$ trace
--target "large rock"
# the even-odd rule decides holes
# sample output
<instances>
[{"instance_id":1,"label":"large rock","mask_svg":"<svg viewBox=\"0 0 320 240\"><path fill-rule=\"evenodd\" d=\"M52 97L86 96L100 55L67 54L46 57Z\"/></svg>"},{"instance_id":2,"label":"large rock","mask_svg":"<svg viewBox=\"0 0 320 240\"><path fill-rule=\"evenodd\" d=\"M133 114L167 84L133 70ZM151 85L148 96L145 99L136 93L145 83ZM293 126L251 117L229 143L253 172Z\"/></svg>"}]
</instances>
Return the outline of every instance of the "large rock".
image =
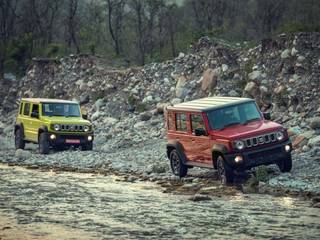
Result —
<instances>
[{"instance_id":1,"label":"large rock","mask_svg":"<svg viewBox=\"0 0 320 240\"><path fill-rule=\"evenodd\" d=\"M314 117L309 119L308 120L309 124L312 129L316 129L320 128L320 117Z\"/></svg>"},{"instance_id":2,"label":"large rock","mask_svg":"<svg viewBox=\"0 0 320 240\"><path fill-rule=\"evenodd\" d=\"M179 78L178 76L176 87L176 97L180 98L184 98L186 95L186 87L185 89L186 82L187 80L185 76L180 76Z\"/></svg>"},{"instance_id":3,"label":"large rock","mask_svg":"<svg viewBox=\"0 0 320 240\"><path fill-rule=\"evenodd\" d=\"M202 80L201 83L201 89L204 91L211 90L216 87L217 83L218 75L219 75L219 71L218 69L214 69L208 68L203 74Z\"/></svg>"},{"instance_id":4,"label":"large rock","mask_svg":"<svg viewBox=\"0 0 320 240\"><path fill-rule=\"evenodd\" d=\"M290 49L285 49L281 54L281 58L284 59L289 58L291 53Z\"/></svg>"},{"instance_id":5,"label":"large rock","mask_svg":"<svg viewBox=\"0 0 320 240\"><path fill-rule=\"evenodd\" d=\"M152 118L152 114L149 112L144 112L139 115L141 116L139 116L141 121L147 121Z\"/></svg>"},{"instance_id":6,"label":"large rock","mask_svg":"<svg viewBox=\"0 0 320 240\"><path fill-rule=\"evenodd\" d=\"M318 136L317 136L313 138L310 139L308 143L308 145L313 146L319 146L320 144L320 135Z\"/></svg>"},{"instance_id":7,"label":"large rock","mask_svg":"<svg viewBox=\"0 0 320 240\"><path fill-rule=\"evenodd\" d=\"M248 76L250 80L259 80L260 79L262 75L261 71L254 71L250 73L249 74Z\"/></svg>"},{"instance_id":8,"label":"large rock","mask_svg":"<svg viewBox=\"0 0 320 240\"><path fill-rule=\"evenodd\" d=\"M259 93L259 88L257 84L255 82L251 81L250 83L249 81L245 87L244 91L251 95L252 96L257 96Z\"/></svg>"}]
</instances>

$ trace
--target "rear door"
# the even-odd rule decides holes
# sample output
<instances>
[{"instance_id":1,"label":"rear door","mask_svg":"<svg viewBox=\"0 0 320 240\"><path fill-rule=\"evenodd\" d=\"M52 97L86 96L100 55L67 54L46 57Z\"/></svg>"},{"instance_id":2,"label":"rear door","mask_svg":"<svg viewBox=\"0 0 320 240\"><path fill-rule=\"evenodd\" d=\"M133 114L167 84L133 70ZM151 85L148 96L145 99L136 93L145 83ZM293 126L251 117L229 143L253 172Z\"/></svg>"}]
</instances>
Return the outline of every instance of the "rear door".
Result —
<instances>
[{"instance_id":1,"label":"rear door","mask_svg":"<svg viewBox=\"0 0 320 240\"><path fill-rule=\"evenodd\" d=\"M21 119L23 123L24 129L25 139L28 140L32 140L32 124L30 120L31 107L31 103L27 102L25 102L23 108L22 112Z\"/></svg>"}]
</instances>

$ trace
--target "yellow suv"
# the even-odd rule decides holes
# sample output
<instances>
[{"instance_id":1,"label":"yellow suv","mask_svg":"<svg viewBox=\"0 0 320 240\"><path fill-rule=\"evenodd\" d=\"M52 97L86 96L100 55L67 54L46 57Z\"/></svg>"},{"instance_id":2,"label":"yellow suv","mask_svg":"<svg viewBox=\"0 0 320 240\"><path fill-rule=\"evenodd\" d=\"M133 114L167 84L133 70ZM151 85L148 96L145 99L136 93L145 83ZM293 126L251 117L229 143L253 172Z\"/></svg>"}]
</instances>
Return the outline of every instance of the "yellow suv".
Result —
<instances>
[{"instance_id":1,"label":"yellow suv","mask_svg":"<svg viewBox=\"0 0 320 240\"><path fill-rule=\"evenodd\" d=\"M23 98L20 103L19 112L17 117L14 131L15 137L15 145L16 149L24 149L26 143L39 143L39 152L42 154L48 154L51 147L58 149L62 149L68 146L74 146L81 147L82 150L92 150L94 137L92 124L87 120L87 116L81 114L81 110L79 105L77 102L64 100L52 99L30 98Z\"/></svg>"}]
</instances>

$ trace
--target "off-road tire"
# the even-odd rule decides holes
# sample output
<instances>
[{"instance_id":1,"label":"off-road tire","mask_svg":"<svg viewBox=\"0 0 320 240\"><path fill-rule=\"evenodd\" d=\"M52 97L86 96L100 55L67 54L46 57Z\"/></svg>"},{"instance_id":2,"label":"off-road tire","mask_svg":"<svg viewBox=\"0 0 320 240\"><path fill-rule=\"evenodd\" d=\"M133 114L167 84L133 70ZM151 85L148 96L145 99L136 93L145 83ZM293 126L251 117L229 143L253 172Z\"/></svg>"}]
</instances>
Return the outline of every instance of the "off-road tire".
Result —
<instances>
[{"instance_id":1,"label":"off-road tire","mask_svg":"<svg viewBox=\"0 0 320 240\"><path fill-rule=\"evenodd\" d=\"M178 176L181 178L186 176L188 171L188 167L182 162L181 157L177 150L175 150L175 149L171 151L170 156L170 163L171 169L174 175Z\"/></svg>"},{"instance_id":2,"label":"off-road tire","mask_svg":"<svg viewBox=\"0 0 320 240\"><path fill-rule=\"evenodd\" d=\"M290 172L292 168L292 158L290 155L289 157L282 159L277 163L278 166L280 171L283 173Z\"/></svg>"},{"instance_id":3,"label":"off-road tire","mask_svg":"<svg viewBox=\"0 0 320 240\"><path fill-rule=\"evenodd\" d=\"M89 142L89 143L82 145L81 148L82 151L92 151L93 149L93 142Z\"/></svg>"},{"instance_id":4,"label":"off-road tire","mask_svg":"<svg viewBox=\"0 0 320 240\"><path fill-rule=\"evenodd\" d=\"M40 154L49 154L50 149L50 145L48 140L47 138L47 134L45 132L41 132L43 133L40 133L39 140L39 150Z\"/></svg>"},{"instance_id":5,"label":"off-road tire","mask_svg":"<svg viewBox=\"0 0 320 240\"><path fill-rule=\"evenodd\" d=\"M23 138L23 130L20 128L18 128L15 132L15 148L18 149L24 149L25 147L25 142Z\"/></svg>"},{"instance_id":6,"label":"off-road tire","mask_svg":"<svg viewBox=\"0 0 320 240\"><path fill-rule=\"evenodd\" d=\"M217 161L217 169L220 181L222 185L227 185L233 183L234 179L234 175L233 171L227 164L222 156L218 156Z\"/></svg>"}]
</instances>

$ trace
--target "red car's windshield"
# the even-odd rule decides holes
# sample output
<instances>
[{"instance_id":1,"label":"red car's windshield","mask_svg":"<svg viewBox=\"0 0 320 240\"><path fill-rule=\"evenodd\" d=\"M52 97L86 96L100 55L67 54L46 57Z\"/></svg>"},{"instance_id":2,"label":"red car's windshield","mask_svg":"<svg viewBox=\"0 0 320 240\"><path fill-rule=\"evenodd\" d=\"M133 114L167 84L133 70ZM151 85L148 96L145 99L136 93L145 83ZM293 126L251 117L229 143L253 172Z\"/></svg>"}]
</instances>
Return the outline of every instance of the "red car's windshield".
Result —
<instances>
[{"instance_id":1,"label":"red car's windshield","mask_svg":"<svg viewBox=\"0 0 320 240\"><path fill-rule=\"evenodd\" d=\"M248 103L244 103L210 111L207 114L210 126L210 128L216 130L220 130L233 125L242 124L246 124L250 122L250 121L259 120L263 117L261 115L255 103L255 102L246 102Z\"/></svg>"}]
</instances>

